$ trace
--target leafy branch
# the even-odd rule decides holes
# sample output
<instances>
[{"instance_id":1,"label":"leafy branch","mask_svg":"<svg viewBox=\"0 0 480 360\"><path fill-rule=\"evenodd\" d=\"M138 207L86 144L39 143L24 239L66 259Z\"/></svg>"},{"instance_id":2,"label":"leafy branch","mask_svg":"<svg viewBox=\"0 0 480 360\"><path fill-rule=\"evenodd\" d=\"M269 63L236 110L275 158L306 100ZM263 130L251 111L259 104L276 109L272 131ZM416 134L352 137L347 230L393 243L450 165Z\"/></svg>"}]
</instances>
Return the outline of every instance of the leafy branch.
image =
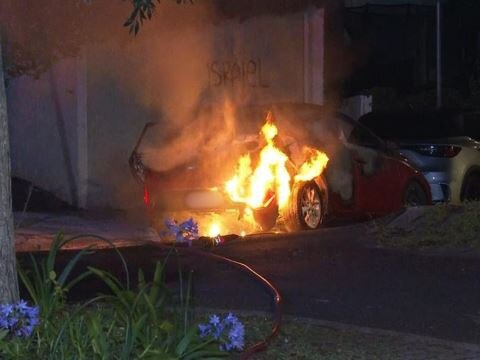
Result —
<instances>
[{"instance_id":1,"label":"leafy branch","mask_svg":"<svg viewBox=\"0 0 480 360\"><path fill-rule=\"evenodd\" d=\"M132 2L133 8L132 12L124 24L125 27L129 27L129 32L136 35L139 31L145 20L151 20L156 7L156 3L160 4L160 0L131 0ZM170 0L180 4L184 4L188 3L193 4L193 0Z\"/></svg>"}]
</instances>

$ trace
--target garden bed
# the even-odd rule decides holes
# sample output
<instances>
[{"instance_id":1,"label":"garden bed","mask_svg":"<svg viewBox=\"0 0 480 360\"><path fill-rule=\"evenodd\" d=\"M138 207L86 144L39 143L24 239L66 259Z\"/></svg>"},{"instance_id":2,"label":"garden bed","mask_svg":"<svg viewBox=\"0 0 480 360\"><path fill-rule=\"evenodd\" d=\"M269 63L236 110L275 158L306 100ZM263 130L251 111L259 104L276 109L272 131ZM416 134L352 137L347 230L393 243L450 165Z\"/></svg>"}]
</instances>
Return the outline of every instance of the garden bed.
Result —
<instances>
[{"instance_id":1,"label":"garden bed","mask_svg":"<svg viewBox=\"0 0 480 360\"><path fill-rule=\"evenodd\" d=\"M461 205L439 204L432 206L408 209L397 218L389 222L373 221L371 230L377 245L398 248L431 249L460 250L464 251L480 249L480 202L469 202Z\"/></svg>"}]
</instances>

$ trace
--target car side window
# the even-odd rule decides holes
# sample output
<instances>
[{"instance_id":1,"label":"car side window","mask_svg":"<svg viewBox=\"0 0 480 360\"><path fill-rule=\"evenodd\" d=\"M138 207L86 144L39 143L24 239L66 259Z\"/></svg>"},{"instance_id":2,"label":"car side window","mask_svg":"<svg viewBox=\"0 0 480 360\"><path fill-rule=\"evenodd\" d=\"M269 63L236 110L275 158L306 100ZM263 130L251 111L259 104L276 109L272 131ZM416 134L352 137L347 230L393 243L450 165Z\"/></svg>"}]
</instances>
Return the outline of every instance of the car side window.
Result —
<instances>
[{"instance_id":1,"label":"car side window","mask_svg":"<svg viewBox=\"0 0 480 360\"><path fill-rule=\"evenodd\" d=\"M357 124L352 130L350 134L347 139L349 143L378 150L384 149L384 146L380 139L375 136L371 131L364 127L359 124Z\"/></svg>"}]
</instances>

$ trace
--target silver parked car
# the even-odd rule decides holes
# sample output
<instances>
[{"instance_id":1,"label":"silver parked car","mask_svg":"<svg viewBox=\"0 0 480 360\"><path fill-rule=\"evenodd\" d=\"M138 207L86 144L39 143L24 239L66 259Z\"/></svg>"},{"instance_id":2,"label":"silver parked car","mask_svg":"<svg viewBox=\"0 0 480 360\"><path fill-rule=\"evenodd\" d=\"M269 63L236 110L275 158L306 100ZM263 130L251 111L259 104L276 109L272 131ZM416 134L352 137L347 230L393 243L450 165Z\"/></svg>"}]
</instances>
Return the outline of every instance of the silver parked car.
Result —
<instances>
[{"instance_id":1,"label":"silver parked car","mask_svg":"<svg viewBox=\"0 0 480 360\"><path fill-rule=\"evenodd\" d=\"M377 112L366 114L358 120L379 136L388 141L390 146L414 166L421 170L430 185L433 201L448 201L455 203L467 200L480 200L480 112L445 110L441 111L416 113L417 112Z\"/></svg>"}]
</instances>

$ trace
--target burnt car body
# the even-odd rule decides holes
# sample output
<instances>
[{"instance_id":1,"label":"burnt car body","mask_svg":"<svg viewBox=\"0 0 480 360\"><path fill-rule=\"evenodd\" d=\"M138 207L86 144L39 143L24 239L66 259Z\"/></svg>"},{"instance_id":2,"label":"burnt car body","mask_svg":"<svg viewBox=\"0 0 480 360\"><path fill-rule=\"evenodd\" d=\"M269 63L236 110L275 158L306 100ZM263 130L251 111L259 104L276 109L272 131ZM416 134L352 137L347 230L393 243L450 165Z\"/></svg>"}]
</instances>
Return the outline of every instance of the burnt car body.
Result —
<instances>
[{"instance_id":1,"label":"burnt car body","mask_svg":"<svg viewBox=\"0 0 480 360\"><path fill-rule=\"evenodd\" d=\"M181 146L174 152L163 151L160 158L150 156L155 151L155 145L141 146L148 131L159 126L152 123L147 124L130 158L131 172L142 182L144 189L144 201L153 224L160 225L164 215L172 212L185 211L195 217L195 213L233 211L241 215L244 209L243 205L232 202L223 190L225 182L235 169L236 163L222 159L222 154L229 154L228 159L236 159L245 152L255 154L259 147L258 132L267 112L272 110L280 133L288 134L281 141L283 150L294 163L295 153L301 145L307 145L326 152L330 160L325 171L313 180L293 186L289 208L279 212L274 201L267 202L266 207L255 210L255 218L265 231L277 223L284 224L288 230L315 229L330 219L365 219L384 215L400 210L405 206L431 204L430 187L421 173L393 151L389 150L384 142L360 124L341 114L328 114L323 107L309 104L271 104L271 105L245 107L238 109L235 115L237 127L234 137L227 141L220 142L220 147L210 146L207 151L194 152L168 168L155 169L149 164L158 163L180 152ZM197 142L202 144L212 142L208 135ZM216 134L223 137L226 130ZM169 142L161 148L170 147ZM179 144L171 143L173 149Z\"/></svg>"}]
</instances>

